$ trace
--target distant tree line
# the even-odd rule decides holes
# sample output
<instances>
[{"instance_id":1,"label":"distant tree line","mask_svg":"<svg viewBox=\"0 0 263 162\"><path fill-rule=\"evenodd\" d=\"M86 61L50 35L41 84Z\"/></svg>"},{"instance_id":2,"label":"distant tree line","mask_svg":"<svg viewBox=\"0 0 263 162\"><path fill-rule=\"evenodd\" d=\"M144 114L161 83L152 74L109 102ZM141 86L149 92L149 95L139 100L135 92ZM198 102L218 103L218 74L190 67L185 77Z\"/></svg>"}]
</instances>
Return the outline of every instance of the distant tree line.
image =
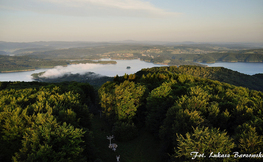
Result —
<instances>
[{"instance_id":1,"label":"distant tree line","mask_svg":"<svg viewBox=\"0 0 263 162\"><path fill-rule=\"evenodd\" d=\"M43 59L33 58L29 56L1 56L0 54L0 72L9 72L23 70L32 70L42 68L52 68L59 65L61 66L65 66L71 64L87 63L102 64L116 64L116 61L99 61L95 62L91 60L77 60L73 61L60 59L49 60L51 59Z\"/></svg>"},{"instance_id":2,"label":"distant tree line","mask_svg":"<svg viewBox=\"0 0 263 162\"><path fill-rule=\"evenodd\" d=\"M144 56L140 57L142 60L155 63L162 63L166 60L168 60L172 61L174 60L178 62L170 62L167 64L172 65L195 65L194 62L206 63L223 62L263 62L263 54L247 54L219 53L199 54L171 54L167 53L169 54L156 55L158 54L150 54L155 57L153 58L148 56Z\"/></svg>"}]
</instances>

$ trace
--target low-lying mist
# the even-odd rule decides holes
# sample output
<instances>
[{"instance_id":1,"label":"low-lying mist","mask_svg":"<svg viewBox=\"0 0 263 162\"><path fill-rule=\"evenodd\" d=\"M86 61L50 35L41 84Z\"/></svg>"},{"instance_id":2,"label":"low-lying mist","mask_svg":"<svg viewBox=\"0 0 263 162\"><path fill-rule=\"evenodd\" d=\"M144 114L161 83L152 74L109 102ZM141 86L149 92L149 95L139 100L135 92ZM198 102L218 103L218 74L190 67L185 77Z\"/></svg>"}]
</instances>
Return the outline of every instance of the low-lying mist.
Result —
<instances>
[{"instance_id":1,"label":"low-lying mist","mask_svg":"<svg viewBox=\"0 0 263 162\"><path fill-rule=\"evenodd\" d=\"M46 71L40 76L38 77L53 78L62 77L63 75L68 74L84 74L89 71L90 71L95 68L97 68L103 66L103 65L96 64L92 64L86 63L88 64L76 64L65 66L57 66L52 69L50 69Z\"/></svg>"},{"instance_id":2,"label":"low-lying mist","mask_svg":"<svg viewBox=\"0 0 263 162\"><path fill-rule=\"evenodd\" d=\"M133 59L135 60L112 60L118 62L115 64L98 64L88 63L84 64L84 63L77 64L73 64L66 66L56 66L55 68L51 69L48 70L39 76L38 74L38 77L43 78L55 78L64 76L66 74L78 74L82 75L88 72L93 72L100 75L109 77L113 77L117 75L122 76L126 74L133 74L140 70L144 68L149 68L154 67L165 66L167 65L154 64L149 62L145 62L138 59ZM129 68L126 67L131 67Z\"/></svg>"}]
</instances>

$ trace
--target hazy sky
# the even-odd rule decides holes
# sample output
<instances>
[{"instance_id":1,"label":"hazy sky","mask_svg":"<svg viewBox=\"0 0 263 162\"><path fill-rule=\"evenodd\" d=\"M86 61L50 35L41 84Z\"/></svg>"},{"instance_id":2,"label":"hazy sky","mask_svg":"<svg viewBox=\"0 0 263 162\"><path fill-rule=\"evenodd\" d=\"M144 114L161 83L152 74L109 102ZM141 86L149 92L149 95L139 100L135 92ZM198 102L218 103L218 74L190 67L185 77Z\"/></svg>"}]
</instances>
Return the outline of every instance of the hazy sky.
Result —
<instances>
[{"instance_id":1,"label":"hazy sky","mask_svg":"<svg viewBox=\"0 0 263 162\"><path fill-rule=\"evenodd\" d=\"M180 42L184 41L207 42L263 42L263 0L0 0L0 41L16 41L20 42L39 41L115 41L126 40L149 41L167 41Z\"/></svg>"}]
</instances>

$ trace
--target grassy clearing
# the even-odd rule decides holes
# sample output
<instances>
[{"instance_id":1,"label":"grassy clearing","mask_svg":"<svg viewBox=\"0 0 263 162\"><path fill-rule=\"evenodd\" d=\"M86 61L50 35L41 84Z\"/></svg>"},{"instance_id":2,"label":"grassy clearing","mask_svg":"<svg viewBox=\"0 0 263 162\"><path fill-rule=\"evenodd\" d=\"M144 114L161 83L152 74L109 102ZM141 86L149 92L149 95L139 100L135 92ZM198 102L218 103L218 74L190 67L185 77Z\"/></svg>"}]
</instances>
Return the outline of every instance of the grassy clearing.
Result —
<instances>
[{"instance_id":1,"label":"grassy clearing","mask_svg":"<svg viewBox=\"0 0 263 162\"><path fill-rule=\"evenodd\" d=\"M112 139L112 143L116 143L118 146L116 152L108 148L109 142L109 140L105 137L111 135L112 135L111 131L112 130L107 127L107 123L103 120L98 117L100 116L94 116L93 120L92 121L92 130L94 134L94 138L95 144L99 151L99 155L100 159L104 162L107 162L116 161L116 155L121 155L120 161L123 162L155 162L160 161L159 152L159 142L155 140L153 136L149 133L144 130L141 130L140 133L139 137L131 141L125 142L120 142L113 140Z\"/></svg>"}]
</instances>

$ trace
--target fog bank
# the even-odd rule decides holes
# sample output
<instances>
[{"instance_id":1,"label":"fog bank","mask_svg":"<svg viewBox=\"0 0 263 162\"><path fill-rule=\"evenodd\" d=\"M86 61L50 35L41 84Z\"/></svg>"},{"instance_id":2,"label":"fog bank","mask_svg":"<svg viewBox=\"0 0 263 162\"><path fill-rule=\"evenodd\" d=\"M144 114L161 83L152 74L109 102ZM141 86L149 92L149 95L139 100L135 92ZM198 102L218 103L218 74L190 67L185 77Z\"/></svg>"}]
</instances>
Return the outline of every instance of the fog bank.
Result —
<instances>
[{"instance_id":1,"label":"fog bank","mask_svg":"<svg viewBox=\"0 0 263 162\"><path fill-rule=\"evenodd\" d=\"M78 74L76 73L82 74L86 74L84 73L89 72L93 69L98 68L104 66L99 64L93 64L87 63L85 64L74 64L66 66L57 66L52 69L47 70L47 71L40 76L40 77L53 78L60 77L66 74Z\"/></svg>"}]
</instances>

